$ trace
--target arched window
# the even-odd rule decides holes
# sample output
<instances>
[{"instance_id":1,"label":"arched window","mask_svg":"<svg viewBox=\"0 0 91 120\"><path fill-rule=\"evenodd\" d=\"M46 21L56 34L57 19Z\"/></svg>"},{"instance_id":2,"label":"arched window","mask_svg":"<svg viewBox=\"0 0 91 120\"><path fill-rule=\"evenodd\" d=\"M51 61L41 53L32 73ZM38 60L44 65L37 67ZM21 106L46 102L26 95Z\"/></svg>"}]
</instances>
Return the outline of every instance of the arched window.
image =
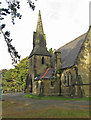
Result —
<instances>
[{"instance_id":1,"label":"arched window","mask_svg":"<svg viewBox=\"0 0 91 120\"><path fill-rule=\"evenodd\" d=\"M69 86L69 74L67 72L67 86Z\"/></svg>"},{"instance_id":2,"label":"arched window","mask_svg":"<svg viewBox=\"0 0 91 120\"><path fill-rule=\"evenodd\" d=\"M69 86L69 79L68 72L65 73L66 79L66 81L65 85L68 86Z\"/></svg>"},{"instance_id":3,"label":"arched window","mask_svg":"<svg viewBox=\"0 0 91 120\"><path fill-rule=\"evenodd\" d=\"M64 79L63 83L66 84L66 76L64 72Z\"/></svg>"},{"instance_id":4,"label":"arched window","mask_svg":"<svg viewBox=\"0 0 91 120\"><path fill-rule=\"evenodd\" d=\"M42 64L44 64L44 57L42 57Z\"/></svg>"},{"instance_id":5,"label":"arched window","mask_svg":"<svg viewBox=\"0 0 91 120\"><path fill-rule=\"evenodd\" d=\"M69 85L73 84L72 83L72 76L70 71L69 73Z\"/></svg>"},{"instance_id":6,"label":"arched window","mask_svg":"<svg viewBox=\"0 0 91 120\"><path fill-rule=\"evenodd\" d=\"M65 86L68 87L69 85L69 76L68 72L65 72Z\"/></svg>"}]
</instances>

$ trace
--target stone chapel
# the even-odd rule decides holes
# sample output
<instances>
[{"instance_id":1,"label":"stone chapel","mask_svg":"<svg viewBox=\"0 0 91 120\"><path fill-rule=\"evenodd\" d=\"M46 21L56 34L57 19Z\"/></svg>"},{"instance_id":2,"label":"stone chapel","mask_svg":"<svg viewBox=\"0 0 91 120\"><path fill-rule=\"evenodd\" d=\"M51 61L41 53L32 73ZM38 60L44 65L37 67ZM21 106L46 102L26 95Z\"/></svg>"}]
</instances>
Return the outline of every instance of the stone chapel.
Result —
<instances>
[{"instance_id":1,"label":"stone chapel","mask_svg":"<svg viewBox=\"0 0 91 120\"><path fill-rule=\"evenodd\" d=\"M44 33L40 10L39 12L37 26L36 31L33 35L33 49L29 56L30 62L29 73L27 77L26 82L25 92L30 92L35 95L46 96L51 95L49 96L56 95L54 96L58 95L76 97L74 96L82 97L87 96L85 97L91 96L91 79L90 81L91 75L91 27L89 27L89 29L86 33L82 35L70 42L56 50L52 55L48 51L46 47L46 36Z\"/></svg>"}]
</instances>

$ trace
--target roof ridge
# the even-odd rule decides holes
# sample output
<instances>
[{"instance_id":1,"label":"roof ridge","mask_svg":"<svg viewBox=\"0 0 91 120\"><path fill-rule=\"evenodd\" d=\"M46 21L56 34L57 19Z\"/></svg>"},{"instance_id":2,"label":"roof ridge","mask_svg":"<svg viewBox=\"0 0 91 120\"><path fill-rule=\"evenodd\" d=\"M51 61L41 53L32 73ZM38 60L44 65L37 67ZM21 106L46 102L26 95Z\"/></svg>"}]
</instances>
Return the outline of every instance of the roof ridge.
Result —
<instances>
[{"instance_id":1,"label":"roof ridge","mask_svg":"<svg viewBox=\"0 0 91 120\"><path fill-rule=\"evenodd\" d=\"M44 78L45 76L48 72L50 68L49 67L41 78Z\"/></svg>"}]
</instances>

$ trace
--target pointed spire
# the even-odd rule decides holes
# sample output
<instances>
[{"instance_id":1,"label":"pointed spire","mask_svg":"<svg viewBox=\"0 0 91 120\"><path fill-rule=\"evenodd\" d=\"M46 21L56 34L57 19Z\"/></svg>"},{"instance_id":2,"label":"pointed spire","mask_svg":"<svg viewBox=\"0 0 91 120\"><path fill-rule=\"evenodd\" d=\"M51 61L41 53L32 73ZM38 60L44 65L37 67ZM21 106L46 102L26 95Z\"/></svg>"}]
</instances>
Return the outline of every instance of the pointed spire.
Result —
<instances>
[{"instance_id":1,"label":"pointed spire","mask_svg":"<svg viewBox=\"0 0 91 120\"><path fill-rule=\"evenodd\" d=\"M44 34L43 29L42 21L41 17L41 13L39 9L38 21L37 24L36 32L41 33L39 34Z\"/></svg>"}]
</instances>

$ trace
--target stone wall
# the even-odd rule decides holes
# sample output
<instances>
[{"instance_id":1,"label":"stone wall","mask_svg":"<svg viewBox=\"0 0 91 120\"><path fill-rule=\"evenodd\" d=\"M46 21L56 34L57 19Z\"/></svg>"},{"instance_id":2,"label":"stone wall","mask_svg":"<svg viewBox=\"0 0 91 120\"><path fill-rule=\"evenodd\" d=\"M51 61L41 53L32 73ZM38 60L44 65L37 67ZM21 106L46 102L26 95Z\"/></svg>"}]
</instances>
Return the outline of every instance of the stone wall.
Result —
<instances>
[{"instance_id":1,"label":"stone wall","mask_svg":"<svg viewBox=\"0 0 91 120\"><path fill-rule=\"evenodd\" d=\"M44 72L44 70L48 69L46 68L50 66L50 56L45 56L35 55L31 57L30 60L30 64L29 73L32 77L33 80L35 75L35 77L40 75L40 74ZM42 57L44 57L44 64L42 64Z\"/></svg>"},{"instance_id":2,"label":"stone wall","mask_svg":"<svg viewBox=\"0 0 91 120\"><path fill-rule=\"evenodd\" d=\"M36 66L37 76L41 74L42 73L47 69L48 65L50 65L50 56L39 56L41 55L37 56L36 54ZM42 64L42 57L44 57L44 64Z\"/></svg>"},{"instance_id":3,"label":"stone wall","mask_svg":"<svg viewBox=\"0 0 91 120\"><path fill-rule=\"evenodd\" d=\"M34 78L37 76L38 76L46 70L48 66L49 68L50 64L50 56L43 56L39 55L35 55L30 58L30 62L29 75L31 76L32 80L33 85L32 83L33 87L32 85L33 91L32 90L33 94L36 94L36 82L34 82ZM44 57L44 64L42 64L42 57Z\"/></svg>"},{"instance_id":4,"label":"stone wall","mask_svg":"<svg viewBox=\"0 0 91 120\"><path fill-rule=\"evenodd\" d=\"M61 79L60 77L61 83L61 95L66 96L76 96L77 94L77 87L73 85L77 83L76 74L75 68L73 66L72 68L68 68L64 70L63 71L61 74Z\"/></svg>"},{"instance_id":5,"label":"stone wall","mask_svg":"<svg viewBox=\"0 0 91 120\"><path fill-rule=\"evenodd\" d=\"M83 93L84 91L84 96L90 96L90 92L91 92L90 88L91 80L90 82L91 78L90 76L91 74L91 59L90 61L91 57L91 29L89 29L86 39L86 40L83 45L80 53L76 64L78 68L78 74L80 78L79 79L79 84L81 84L83 85L79 87L79 89L83 89L84 90Z\"/></svg>"},{"instance_id":6,"label":"stone wall","mask_svg":"<svg viewBox=\"0 0 91 120\"><path fill-rule=\"evenodd\" d=\"M46 96L59 95L59 78L55 80L55 83L54 81L52 85L51 86L51 81L53 81L48 79L35 81L35 87L36 85L35 93L33 94L37 95L41 95L40 88L41 90L41 82L43 82L43 94L42 95Z\"/></svg>"},{"instance_id":7,"label":"stone wall","mask_svg":"<svg viewBox=\"0 0 91 120\"><path fill-rule=\"evenodd\" d=\"M58 52L56 53L55 54L55 70L57 70L61 68L61 54L62 53Z\"/></svg>"},{"instance_id":8,"label":"stone wall","mask_svg":"<svg viewBox=\"0 0 91 120\"><path fill-rule=\"evenodd\" d=\"M71 68L66 69L62 71L61 76L61 95L68 96L77 96L81 97L85 96L89 97L87 96L91 96L91 30L90 28L86 37L86 40L83 45L80 52L79 53L78 58L77 58L75 66L74 66ZM67 81L69 81L69 85L67 85ZM71 82L70 84L70 80L71 78Z\"/></svg>"}]
</instances>

